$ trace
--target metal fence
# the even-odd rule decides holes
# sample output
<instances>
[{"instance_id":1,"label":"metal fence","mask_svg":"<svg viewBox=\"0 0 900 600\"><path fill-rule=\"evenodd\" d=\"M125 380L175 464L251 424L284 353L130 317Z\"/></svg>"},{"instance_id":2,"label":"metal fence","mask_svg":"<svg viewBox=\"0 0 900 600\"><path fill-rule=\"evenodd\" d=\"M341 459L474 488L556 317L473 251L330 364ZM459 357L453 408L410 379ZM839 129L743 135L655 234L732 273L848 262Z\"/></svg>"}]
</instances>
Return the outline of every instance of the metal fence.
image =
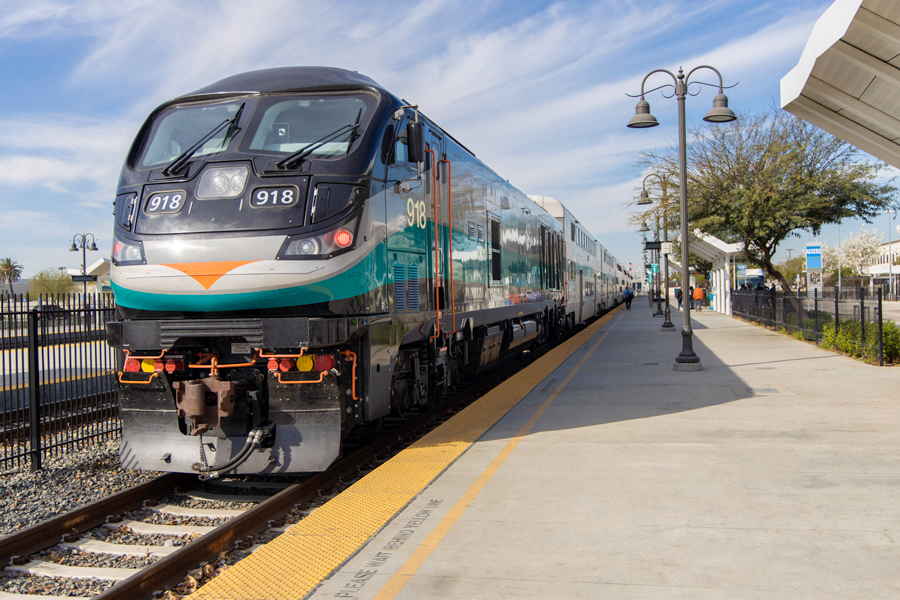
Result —
<instances>
[{"instance_id":1,"label":"metal fence","mask_svg":"<svg viewBox=\"0 0 900 600\"><path fill-rule=\"evenodd\" d=\"M98 441L120 436L115 387L107 374L115 368L115 353L106 344L105 323L113 318L115 306L111 295L68 294L48 297L6 296L0 302L0 375L2 379L2 410L0 414L0 470L20 468L27 463L32 470L40 469L44 458Z\"/></svg>"},{"instance_id":2,"label":"metal fence","mask_svg":"<svg viewBox=\"0 0 900 600\"><path fill-rule=\"evenodd\" d=\"M802 339L821 343L827 347L884 364L886 359L890 362L897 362L900 352L900 331L893 322L885 322L883 318L883 289L876 288L873 295L867 287L849 289L825 288L821 297L816 289L812 295L803 292L789 295L769 290L737 290L732 292L731 301L732 315L778 330L784 330Z\"/></svg>"}]
</instances>

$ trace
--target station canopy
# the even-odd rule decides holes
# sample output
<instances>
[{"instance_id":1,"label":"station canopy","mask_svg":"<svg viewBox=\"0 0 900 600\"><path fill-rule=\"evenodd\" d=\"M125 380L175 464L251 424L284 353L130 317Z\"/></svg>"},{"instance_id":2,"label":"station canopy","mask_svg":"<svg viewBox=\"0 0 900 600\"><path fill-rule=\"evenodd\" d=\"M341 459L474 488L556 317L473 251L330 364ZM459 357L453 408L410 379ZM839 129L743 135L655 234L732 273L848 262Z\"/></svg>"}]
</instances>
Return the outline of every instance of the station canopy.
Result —
<instances>
[{"instance_id":1,"label":"station canopy","mask_svg":"<svg viewBox=\"0 0 900 600\"><path fill-rule=\"evenodd\" d=\"M798 64L781 81L781 104L784 109L900 169L900 0L836 0L816 23Z\"/></svg>"}]
</instances>

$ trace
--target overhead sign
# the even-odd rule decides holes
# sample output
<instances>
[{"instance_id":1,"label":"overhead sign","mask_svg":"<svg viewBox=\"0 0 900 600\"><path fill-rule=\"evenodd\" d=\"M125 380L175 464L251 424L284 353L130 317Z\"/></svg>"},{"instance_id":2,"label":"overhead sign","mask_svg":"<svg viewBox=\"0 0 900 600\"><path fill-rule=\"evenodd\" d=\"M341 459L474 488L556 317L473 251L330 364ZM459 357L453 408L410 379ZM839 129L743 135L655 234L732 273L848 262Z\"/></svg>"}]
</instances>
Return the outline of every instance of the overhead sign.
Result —
<instances>
[{"instance_id":1,"label":"overhead sign","mask_svg":"<svg viewBox=\"0 0 900 600\"><path fill-rule=\"evenodd\" d=\"M668 255L673 253L673 242L662 242L660 252L664 255Z\"/></svg>"},{"instance_id":2,"label":"overhead sign","mask_svg":"<svg viewBox=\"0 0 900 600\"><path fill-rule=\"evenodd\" d=\"M72 275L71 278L74 283L83 283L94 282L98 279L96 275Z\"/></svg>"},{"instance_id":3,"label":"overhead sign","mask_svg":"<svg viewBox=\"0 0 900 600\"><path fill-rule=\"evenodd\" d=\"M645 250L660 250L662 242L656 241L649 241L645 242Z\"/></svg>"},{"instance_id":4,"label":"overhead sign","mask_svg":"<svg viewBox=\"0 0 900 600\"><path fill-rule=\"evenodd\" d=\"M822 249L820 244L808 244L806 247L806 262L807 272L811 269L822 269Z\"/></svg>"}]
</instances>

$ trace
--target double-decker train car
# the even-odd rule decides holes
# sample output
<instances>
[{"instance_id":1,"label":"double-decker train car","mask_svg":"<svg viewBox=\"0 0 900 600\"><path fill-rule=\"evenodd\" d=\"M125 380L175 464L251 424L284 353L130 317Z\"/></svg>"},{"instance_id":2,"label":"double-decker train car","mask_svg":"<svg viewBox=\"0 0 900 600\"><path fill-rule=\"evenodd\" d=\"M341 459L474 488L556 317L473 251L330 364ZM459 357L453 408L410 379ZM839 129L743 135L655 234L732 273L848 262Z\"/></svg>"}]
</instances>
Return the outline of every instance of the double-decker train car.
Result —
<instances>
[{"instance_id":1,"label":"double-decker train car","mask_svg":"<svg viewBox=\"0 0 900 600\"><path fill-rule=\"evenodd\" d=\"M557 199L546 196L529 196L563 225L566 247L566 314L571 324L579 323L608 309L618 303L613 294L606 296L604 292L604 280L602 268L602 246L596 238L592 236L576 217Z\"/></svg>"},{"instance_id":2,"label":"double-decker train car","mask_svg":"<svg viewBox=\"0 0 900 600\"><path fill-rule=\"evenodd\" d=\"M124 351L118 386L123 427L122 464L129 468L200 473L209 478L224 473L284 473L322 471L340 454L341 441L350 435L370 436L383 417L421 407L455 386L461 377L488 369L503 356L520 352L617 301L611 296L600 302L601 246L582 228L573 240L561 220L505 181L421 112L363 75L335 68L295 67L256 71L231 77L159 106L140 129L123 166L117 191L111 277L118 307L117 319L106 326L111 345Z\"/></svg>"}]
</instances>

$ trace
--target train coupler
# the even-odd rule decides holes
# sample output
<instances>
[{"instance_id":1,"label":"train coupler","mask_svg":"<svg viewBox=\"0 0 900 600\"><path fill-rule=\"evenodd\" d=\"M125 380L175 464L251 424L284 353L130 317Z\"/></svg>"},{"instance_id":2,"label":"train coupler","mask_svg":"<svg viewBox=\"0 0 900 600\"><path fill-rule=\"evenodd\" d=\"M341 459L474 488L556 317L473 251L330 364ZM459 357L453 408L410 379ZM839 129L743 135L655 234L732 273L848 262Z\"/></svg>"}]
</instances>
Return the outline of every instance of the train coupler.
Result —
<instances>
[{"instance_id":1,"label":"train coupler","mask_svg":"<svg viewBox=\"0 0 900 600\"><path fill-rule=\"evenodd\" d=\"M235 387L233 382L223 380L217 376L194 380L184 381L177 381L172 384L175 391L178 417L190 419L192 425L190 436L200 435L219 426L221 419L230 416L234 411L234 395Z\"/></svg>"}]
</instances>

